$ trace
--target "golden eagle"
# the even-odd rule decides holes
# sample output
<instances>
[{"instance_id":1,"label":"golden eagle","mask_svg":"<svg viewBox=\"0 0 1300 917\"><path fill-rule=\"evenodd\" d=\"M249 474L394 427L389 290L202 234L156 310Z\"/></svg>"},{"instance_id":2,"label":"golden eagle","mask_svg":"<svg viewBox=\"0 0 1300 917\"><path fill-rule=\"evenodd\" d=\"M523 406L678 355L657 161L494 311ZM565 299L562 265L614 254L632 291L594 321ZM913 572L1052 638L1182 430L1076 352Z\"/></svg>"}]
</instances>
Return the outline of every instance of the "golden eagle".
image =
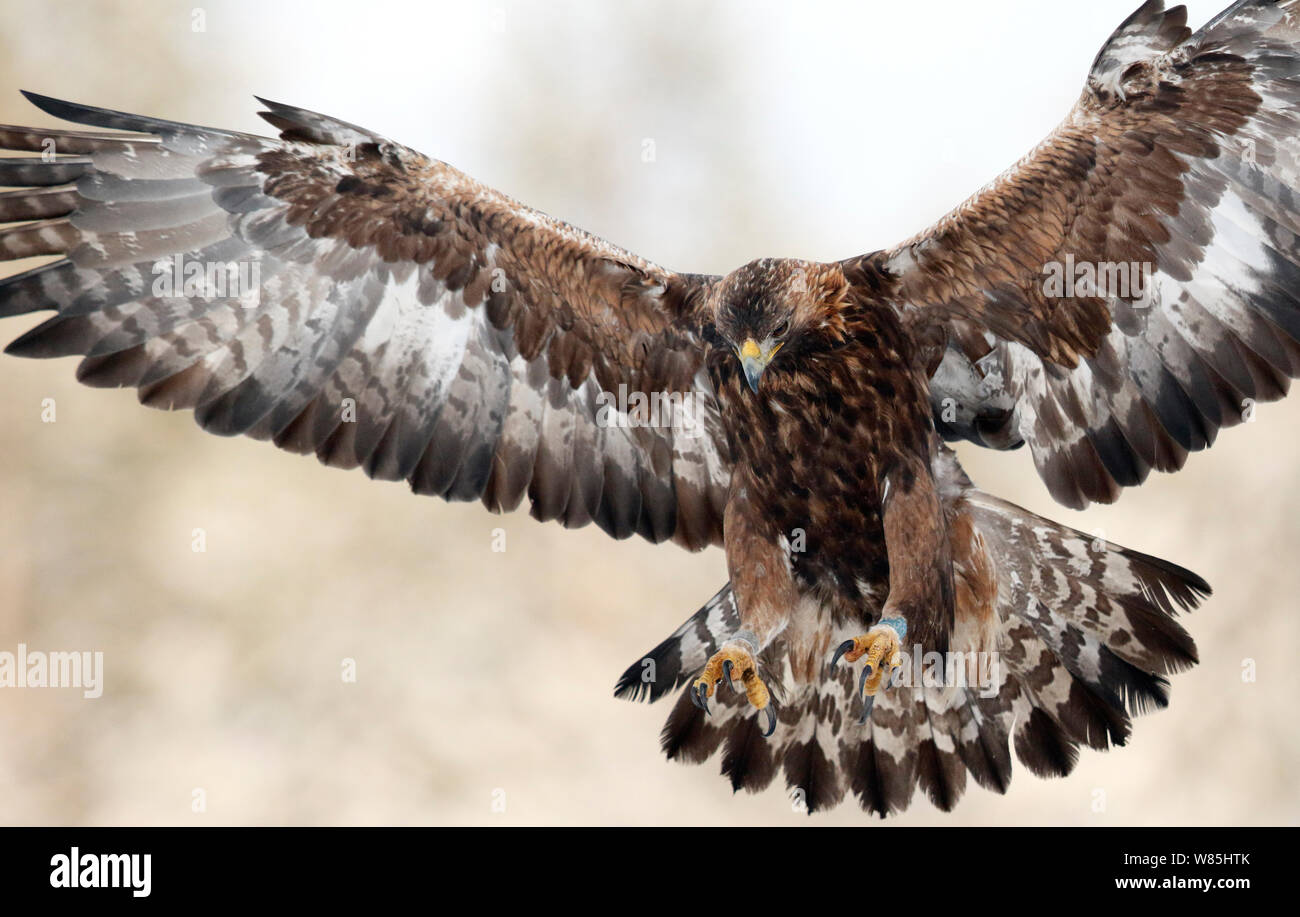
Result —
<instances>
[{"instance_id":1,"label":"golden eagle","mask_svg":"<svg viewBox=\"0 0 1300 917\"><path fill-rule=\"evenodd\" d=\"M1027 445L1053 497L1070 507L1112 500L1155 470L1174 471L1254 402L1281 397L1300 362L1300 3L1243 0L1193 34L1183 11L1149 0L1115 32L1095 60L1080 99L1061 125L1028 156L934 226L899 246L832 264L764 258L723 277L674 273L517 202L452 168L359 127L283 104L264 102L278 140L30 96L41 110L94 131L0 127L0 147L25 155L0 160L0 257L56 259L0 281L0 317L53 309L55 314L6 348L22 357L80 356L78 378L89 385L135 387L145 405L190 409L206 431L248 435L426 493L512 511L527 498L535 518L726 552L730 581L676 632L625 672L616 692L634 698L679 694L662 738L668 756L698 762L716 754L735 788L762 789L780 772L813 811L852 793L880 815L906 807L917 787L947 810L972 779L1003 792L1014 752L1034 774L1068 774L1082 745L1101 749L1127 740L1132 712L1168 701L1166 675L1196 662L1195 644L1173 616L1210 592L1201 578L1170 563L1096 540L976 490L944 440L1008 449Z\"/></svg>"}]
</instances>

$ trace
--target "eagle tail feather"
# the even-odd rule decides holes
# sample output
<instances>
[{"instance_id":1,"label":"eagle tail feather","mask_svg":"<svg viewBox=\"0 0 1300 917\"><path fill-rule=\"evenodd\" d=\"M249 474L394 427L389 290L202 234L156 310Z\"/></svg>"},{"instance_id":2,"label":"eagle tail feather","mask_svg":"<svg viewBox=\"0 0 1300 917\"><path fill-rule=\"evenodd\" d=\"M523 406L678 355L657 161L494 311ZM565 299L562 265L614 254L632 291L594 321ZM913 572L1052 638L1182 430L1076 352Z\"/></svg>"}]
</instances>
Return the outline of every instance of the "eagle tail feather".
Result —
<instances>
[{"instance_id":1,"label":"eagle tail feather","mask_svg":"<svg viewBox=\"0 0 1300 917\"><path fill-rule=\"evenodd\" d=\"M945 494L952 525L959 600L949 654L935 669L920 650L904 666L911 674L877 697L866 725L858 722L863 706L857 692L857 672L843 666L814 683L795 678L781 637L760 655L765 679L776 697L777 731L766 739L744 697L728 691L716 692L708 716L682 690L662 732L662 747L669 758L698 764L719 754L722 772L734 789L758 792L782 772L794 809L811 812L833 807L852 791L865 810L883 817L906 809L918 789L944 812L954 807L970 780L999 794L1008 790L1014 756L1036 776L1065 776L1076 767L1081 745L1101 750L1126 743L1133 715L1168 704L1168 676L1197 663L1196 644L1175 618L1211 593L1206 581L1182 567L1069 528L984 493L951 476L958 483ZM653 701L686 684L740 623L728 585L678 630L623 674L616 695ZM833 626L832 646L859 626L847 621Z\"/></svg>"},{"instance_id":2,"label":"eagle tail feather","mask_svg":"<svg viewBox=\"0 0 1300 917\"><path fill-rule=\"evenodd\" d=\"M740 629L739 614L730 583L727 583L677 630L625 670L615 687L614 695L621 699L656 701L670 691L677 689L696 676L726 637Z\"/></svg>"},{"instance_id":3,"label":"eagle tail feather","mask_svg":"<svg viewBox=\"0 0 1300 917\"><path fill-rule=\"evenodd\" d=\"M1100 750L1126 743L1131 730L1131 716L1168 705L1168 675L1188 669L1198 661L1195 643L1175 617L1197 606L1211 592L1208 584L1194 573L1169 562L1113 544L1049 520L971 488L963 495L962 511L968 513L983 556L989 562L996 601L996 654L1003 672L997 698L990 704L1012 736L1017 756L1030 771L1041 776L1067 775L1077 763L1080 744Z\"/></svg>"}]
</instances>

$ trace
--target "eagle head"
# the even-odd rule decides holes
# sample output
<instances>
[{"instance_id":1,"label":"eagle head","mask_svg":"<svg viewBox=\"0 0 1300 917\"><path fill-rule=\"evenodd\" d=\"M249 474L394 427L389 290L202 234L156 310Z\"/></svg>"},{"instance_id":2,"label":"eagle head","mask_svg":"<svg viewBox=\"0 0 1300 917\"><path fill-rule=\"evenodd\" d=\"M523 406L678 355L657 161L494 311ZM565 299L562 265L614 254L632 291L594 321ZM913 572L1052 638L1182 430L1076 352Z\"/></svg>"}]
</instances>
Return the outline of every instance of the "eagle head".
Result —
<instances>
[{"instance_id":1,"label":"eagle head","mask_svg":"<svg viewBox=\"0 0 1300 917\"><path fill-rule=\"evenodd\" d=\"M751 390L757 393L762 376L780 351L783 361L792 361L798 353L826 349L834 346L844 333L841 311L849 290L849 285L840 266L794 259L760 259L745 265L725 277L715 289L710 303L717 332L736 355Z\"/></svg>"}]
</instances>

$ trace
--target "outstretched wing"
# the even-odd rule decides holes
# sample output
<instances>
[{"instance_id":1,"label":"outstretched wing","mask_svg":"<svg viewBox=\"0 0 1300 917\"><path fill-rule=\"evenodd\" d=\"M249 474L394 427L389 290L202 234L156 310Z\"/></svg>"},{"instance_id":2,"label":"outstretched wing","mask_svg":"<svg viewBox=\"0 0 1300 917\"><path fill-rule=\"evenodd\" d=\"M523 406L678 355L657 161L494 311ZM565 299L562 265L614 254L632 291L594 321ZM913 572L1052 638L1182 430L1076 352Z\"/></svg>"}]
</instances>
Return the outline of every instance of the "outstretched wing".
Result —
<instances>
[{"instance_id":1,"label":"outstretched wing","mask_svg":"<svg viewBox=\"0 0 1300 917\"><path fill-rule=\"evenodd\" d=\"M1065 121L1025 159L934 226L902 245L847 263L851 276L884 289L932 361L935 418L943 434L1003 449L1027 443L1054 498L1071 507L1116 500L1122 487L1140 484L1152 469L1176 471L1191 452L1211 445L1219 429L1243 421L1255 402L1280 398L1300 369L1300 19L1296 0L1242 0L1192 35L1182 6L1164 13L1160 0L1150 0L1116 31L1094 62L1085 91Z\"/></svg>"},{"instance_id":2,"label":"outstretched wing","mask_svg":"<svg viewBox=\"0 0 1300 917\"><path fill-rule=\"evenodd\" d=\"M37 107L59 118L123 134L0 127L0 148L44 154L0 161L0 202L1 243L0 260L53 255L60 259L0 282L0 317L53 308L57 314L8 346L8 353L37 357L83 355L77 377L90 385L137 387L143 403L162 408L192 408L204 429L223 435L247 434L384 480L408 480L415 491L461 500L480 498L491 510L513 510L527 494L534 516L578 527L592 521L616 537L671 538L692 550L720 540L729 462L697 335L697 310L712 278L674 274L488 188L452 168L345 122L271 102L262 116L283 132L275 140L76 105L28 94Z\"/></svg>"}]
</instances>

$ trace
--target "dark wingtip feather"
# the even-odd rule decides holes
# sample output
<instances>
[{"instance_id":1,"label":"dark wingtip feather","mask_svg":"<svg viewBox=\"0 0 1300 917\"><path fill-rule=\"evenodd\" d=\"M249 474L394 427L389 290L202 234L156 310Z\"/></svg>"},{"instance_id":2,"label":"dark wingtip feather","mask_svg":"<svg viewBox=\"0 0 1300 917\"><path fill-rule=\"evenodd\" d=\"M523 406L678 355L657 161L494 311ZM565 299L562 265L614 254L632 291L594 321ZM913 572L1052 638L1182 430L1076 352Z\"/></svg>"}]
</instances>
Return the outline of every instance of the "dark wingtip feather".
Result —
<instances>
[{"instance_id":1,"label":"dark wingtip feather","mask_svg":"<svg viewBox=\"0 0 1300 917\"><path fill-rule=\"evenodd\" d=\"M382 142L384 138L358 125L303 108L273 101L260 96L253 97L268 109L257 113L260 117L280 130L282 139L319 143L340 144L365 142L370 143Z\"/></svg>"},{"instance_id":2,"label":"dark wingtip feather","mask_svg":"<svg viewBox=\"0 0 1300 917\"><path fill-rule=\"evenodd\" d=\"M55 316L50 318L11 341L4 349L4 354L25 358L45 359L77 355L81 352L75 335L59 333L68 323L59 316Z\"/></svg>"},{"instance_id":3,"label":"dark wingtip feather","mask_svg":"<svg viewBox=\"0 0 1300 917\"><path fill-rule=\"evenodd\" d=\"M32 104L43 112L61 120L101 127L120 127L124 121L145 122L154 120L119 111L86 105L52 97L26 90L20 90L21 94ZM133 128L138 131L144 128Z\"/></svg>"},{"instance_id":4,"label":"dark wingtip feather","mask_svg":"<svg viewBox=\"0 0 1300 917\"><path fill-rule=\"evenodd\" d=\"M43 112L61 120L102 128L149 134L157 134L180 131L196 132L204 134L239 137L248 135L181 122L171 121L67 101L20 89L25 98Z\"/></svg>"},{"instance_id":5,"label":"dark wingtip feather","mask_svg":"<svg viewBox=\"0 0 1300 917\"><path fill-rule=\"evenodd\" d=\"M57 281L76 271L76 267L64 259L43 265L0 279L0 319L55 308L46 293L46 285Z\"/></svg>"},{"instance_id":6,"label":"dark wingtip feather","mask_svg":"<svg viewBox=\"0 0 1300 917\"><path fill-rule=\"evenodd\" d=\"M56 117L62 117L58 112L64 107L73 104L68 102L20 88L19 93L28 101L41 110Z\"/></svg>"}]
</instances>

